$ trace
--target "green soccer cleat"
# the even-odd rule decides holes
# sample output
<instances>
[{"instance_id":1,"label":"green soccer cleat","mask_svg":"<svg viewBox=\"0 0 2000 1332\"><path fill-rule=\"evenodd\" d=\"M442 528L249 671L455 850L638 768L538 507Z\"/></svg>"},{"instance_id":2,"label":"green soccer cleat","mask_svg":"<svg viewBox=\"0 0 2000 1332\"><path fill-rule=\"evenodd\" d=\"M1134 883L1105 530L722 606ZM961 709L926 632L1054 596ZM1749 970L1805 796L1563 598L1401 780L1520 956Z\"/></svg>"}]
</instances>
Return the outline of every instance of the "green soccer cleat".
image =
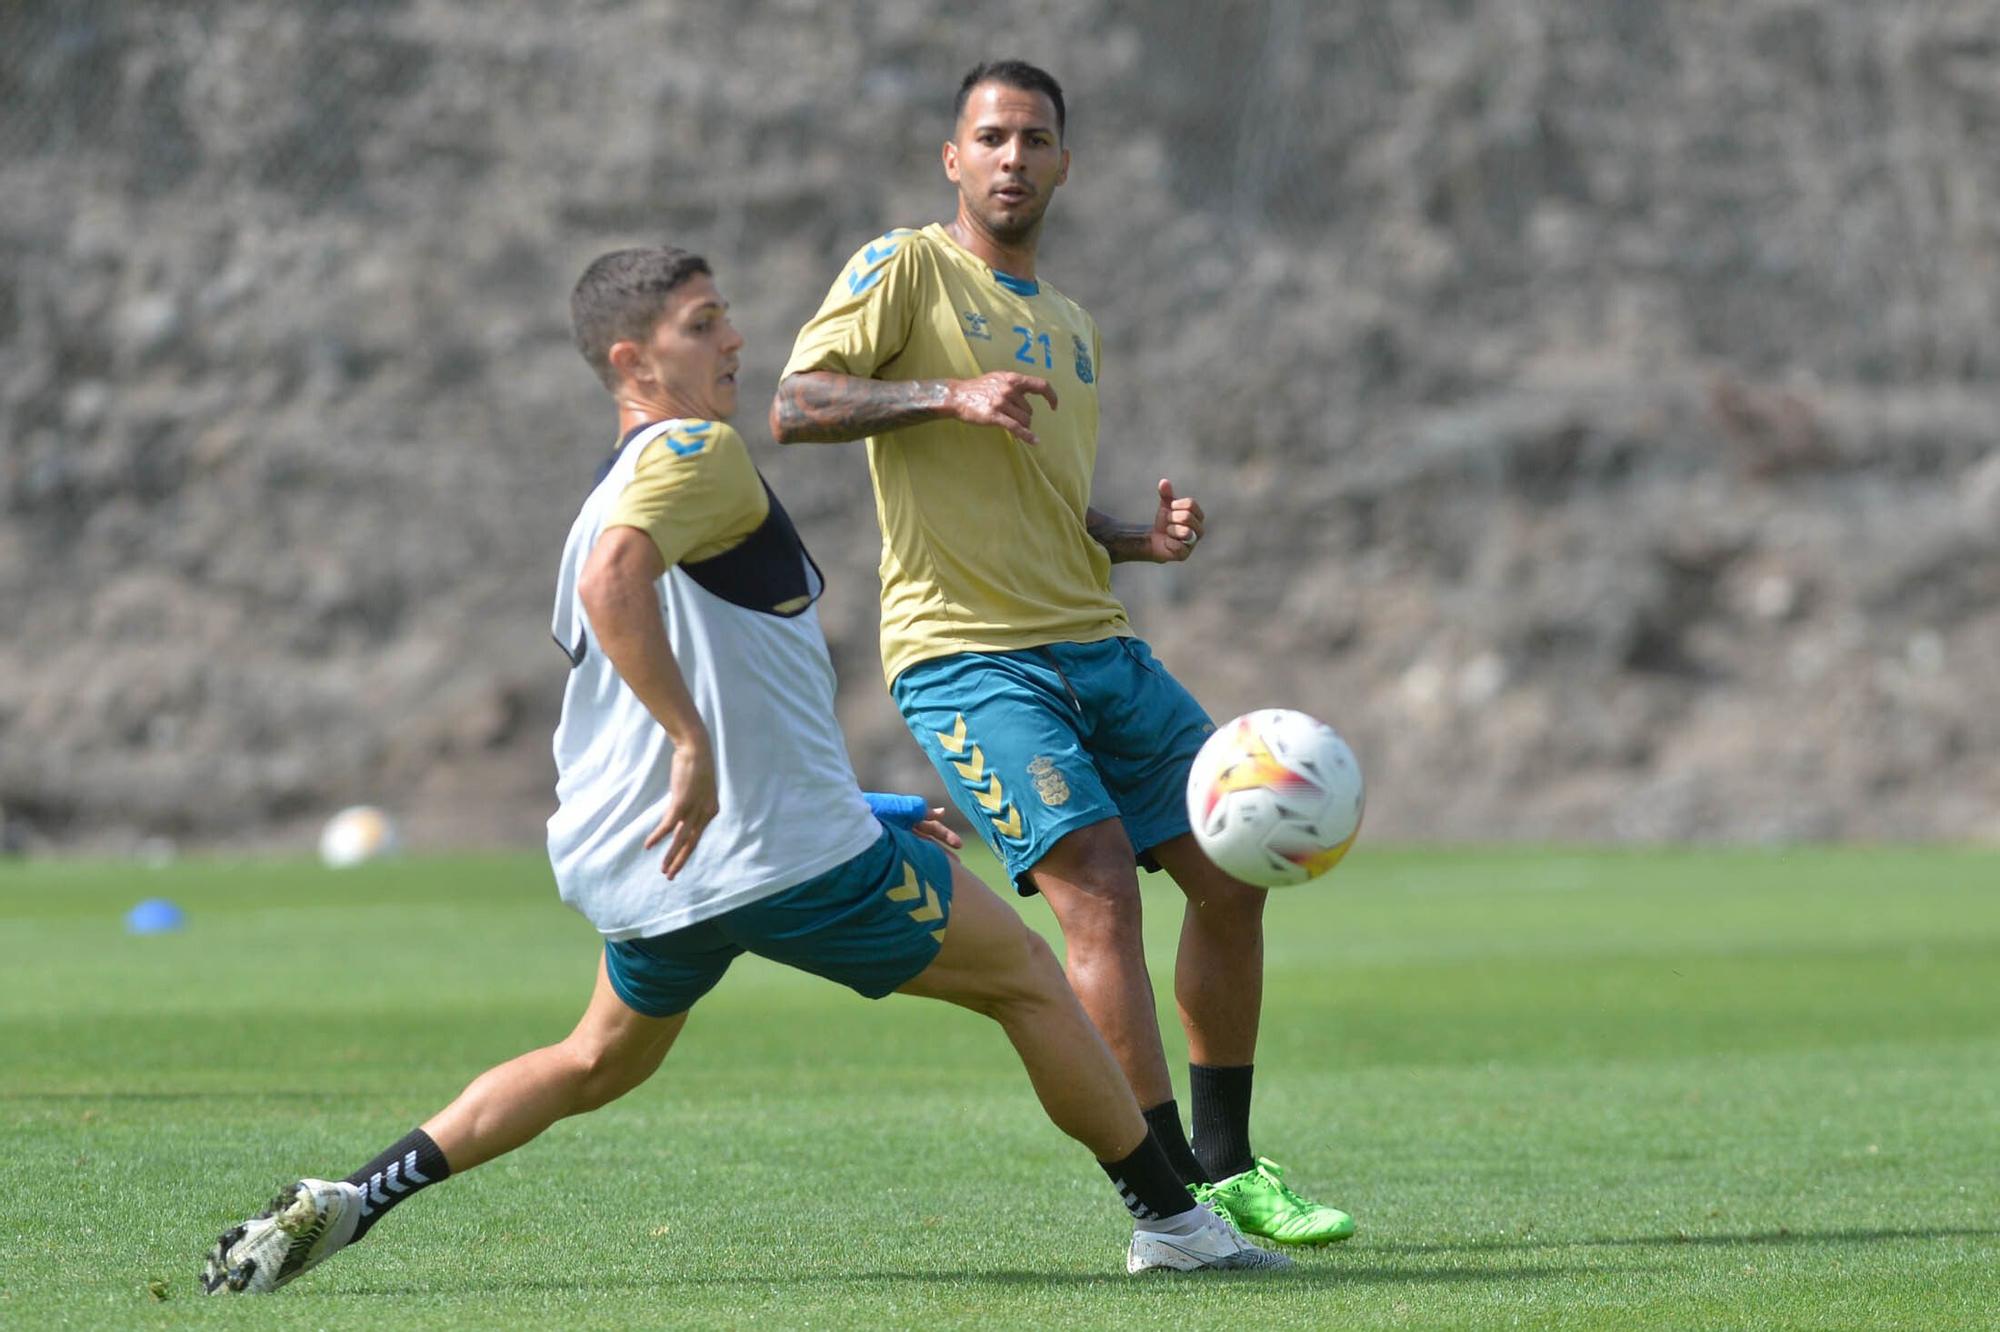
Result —
<instances>
[{"instance_id":1,"label":"green soccer cleat","mask_svg":"<svg viewBox=\"0 0 2000 1332\"><path fill-rule=\"evenodd\" d=\"M1341 1210L1306 1199L1282 1181L1282 1168L1267 1158L1258 1157L1256 1167L1215 1183L1191 1186L1196 1198L1223 1211L1242 1231L1288 1245L1320 1245L1346 1240L1356 1231L1353 1219Z\"/></svg>"}]
</instances>

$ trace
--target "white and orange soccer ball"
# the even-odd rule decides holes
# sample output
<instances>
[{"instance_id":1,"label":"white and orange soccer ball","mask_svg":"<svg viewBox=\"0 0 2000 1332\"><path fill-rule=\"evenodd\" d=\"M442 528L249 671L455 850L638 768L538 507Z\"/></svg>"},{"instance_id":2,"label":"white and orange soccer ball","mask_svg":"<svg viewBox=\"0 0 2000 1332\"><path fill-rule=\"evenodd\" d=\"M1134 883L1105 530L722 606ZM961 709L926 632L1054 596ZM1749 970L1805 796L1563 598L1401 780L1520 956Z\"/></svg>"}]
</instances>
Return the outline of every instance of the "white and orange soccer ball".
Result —
<instances>
[{"instance_id":1,"label":"white and orange soccer ball","mask_svg":"<svg viewBox=\"0 0 2000 1332\"><path fill-rule=\"evenodd\" d=\"M397 854L400 849L400 836L394 820L382 810L372 806L358 805L343 809L331 817L323 827L318 846L321 862L329 868L348 868Z\"/></svg>"},{"instance_id":2,"label":"white and orange soccer ball","mask_svg":"<svg viewBox=\"0 0 2000 1332\"><path fill-rule=\"evenodd\" d=\"M1302 884L1327 874L1339 863L1358 835L1366 797L1361 770L1350 748L1333 728L1297 710L1265 709L1246 714L1219 727L1202 746L1193 763L1187 789L1188 812L1197 841L1217 866L1242 881L1268 888Z\"/></svg>"}]
</instances>

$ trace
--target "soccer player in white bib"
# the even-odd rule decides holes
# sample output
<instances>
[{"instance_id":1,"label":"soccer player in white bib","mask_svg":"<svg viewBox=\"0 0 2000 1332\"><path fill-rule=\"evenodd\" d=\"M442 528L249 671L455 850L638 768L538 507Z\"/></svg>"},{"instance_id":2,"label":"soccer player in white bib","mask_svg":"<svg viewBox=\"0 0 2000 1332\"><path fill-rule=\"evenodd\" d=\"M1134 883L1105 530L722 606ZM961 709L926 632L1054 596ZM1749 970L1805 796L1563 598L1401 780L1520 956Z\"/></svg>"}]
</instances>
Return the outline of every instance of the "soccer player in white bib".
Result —
<instances>
[{"instance_id":1,"label":"soccer player in white bib","mask_svg":"<svg viewBox=\"0 0 2000 1332\"><path fill-rule=\"evenodd\" d=\"M548 849L561 895L605 936L593 999L567 1039L487 1070L442 1110L343 1179L303 1178L215 1242L201 1277L209 1293L267 1293L363 1238L383 1215L421 1190L525 1144L559 1119L600 1107L645 1082L672 1047L692 1006L745 951L815 973L876 999L894 992L948 1000L995 1018L1014 1046L1051 1121L1094 1153L1134 1220L1127 1270L1281 1269L1290 1260L1252 1245L1218 1213L1194 1201L1151 1136L1113 1057L1079 1006L1049 948L945 849L958 839L915 797L868 797L859 789L834 718L834 674L814 608L822 584L818 570L729 420L736 410L739 337L707 263L682 250L649 247L608 253L589 265L571 299L578 347L617 402L620 442L573 524L562 558L552 630L570 665L556 749L559 808L548 824Z\"/></svg>"}]
</instances>

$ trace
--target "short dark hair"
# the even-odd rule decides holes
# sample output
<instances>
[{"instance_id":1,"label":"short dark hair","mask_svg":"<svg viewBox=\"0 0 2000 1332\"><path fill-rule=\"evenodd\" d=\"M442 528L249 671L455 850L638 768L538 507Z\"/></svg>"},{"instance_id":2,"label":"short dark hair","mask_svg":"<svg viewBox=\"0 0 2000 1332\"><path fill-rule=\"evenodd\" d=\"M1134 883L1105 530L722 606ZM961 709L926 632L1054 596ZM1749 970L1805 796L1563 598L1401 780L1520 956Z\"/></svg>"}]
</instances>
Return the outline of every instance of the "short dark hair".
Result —
<instances>
[{"instance_id":1,"label":"short dark hair","mask_svg":"<svg viewBox=\"0 0 2000 1332\"><path fill-rule=\"evenodd\" d=\"M624 248L601 256L588 265L573 290L570 302L573 332L578 349L607 388L616 390L619 378L609 361L609 351L617 341L643 341L653 332L671 292L697 274L713 275L704 257L671 246Z\"/></svg>"},{"instance_id":2,"label":"short dark hair","mask_svg":"<svg viewBox=\"0 0 2000 1332\"><path fill-rule=\"evenodd\" d=\"M995 83L1023 91L1041 93L1051 100L1056 114L1058 138L1063 138L1066 131L1066 103L1061 87L1053 76L1039 67L1021 60L1008 59L979 63L966 73L957 92L954 105L954 127L962 117L973 89L987 83Z\"/></svg>"}]
</instances>

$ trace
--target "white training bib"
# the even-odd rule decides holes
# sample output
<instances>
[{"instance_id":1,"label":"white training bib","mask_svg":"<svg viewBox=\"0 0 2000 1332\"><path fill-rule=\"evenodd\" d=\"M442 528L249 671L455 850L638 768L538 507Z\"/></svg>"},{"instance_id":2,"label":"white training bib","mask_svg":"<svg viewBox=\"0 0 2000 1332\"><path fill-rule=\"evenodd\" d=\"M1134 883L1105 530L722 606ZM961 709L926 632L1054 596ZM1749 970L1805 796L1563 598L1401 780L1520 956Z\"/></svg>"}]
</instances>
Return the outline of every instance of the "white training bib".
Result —
<instances>
[{"instance_id":1,"label":"white training bib","mask_svg":"<svg viewBox=\"0 0 2000 1332\"><path fill-rule=\"evenodd\" d=\"M822 581L774 496L764 528L722 556L670 566L657 584L667 639L714 747L720 809L674 880L661 873L667 845L642 846L668 806L672 742L605 656L576 590L587 559L646 448L668 447L661 437L679 422L666 420L630 440L583 506L567 536L551 630L573 662L554 743L559 807L548 823L548 849L562 898L612 940L660 935L782 891L863 853L883 832L860 793L834 713L835 676L814 606ZM804 592L772 611L737 589L768 587L776 582ZM744 447L734 432L722 429L715 447Z\"/></svg>"}]
</instances>

